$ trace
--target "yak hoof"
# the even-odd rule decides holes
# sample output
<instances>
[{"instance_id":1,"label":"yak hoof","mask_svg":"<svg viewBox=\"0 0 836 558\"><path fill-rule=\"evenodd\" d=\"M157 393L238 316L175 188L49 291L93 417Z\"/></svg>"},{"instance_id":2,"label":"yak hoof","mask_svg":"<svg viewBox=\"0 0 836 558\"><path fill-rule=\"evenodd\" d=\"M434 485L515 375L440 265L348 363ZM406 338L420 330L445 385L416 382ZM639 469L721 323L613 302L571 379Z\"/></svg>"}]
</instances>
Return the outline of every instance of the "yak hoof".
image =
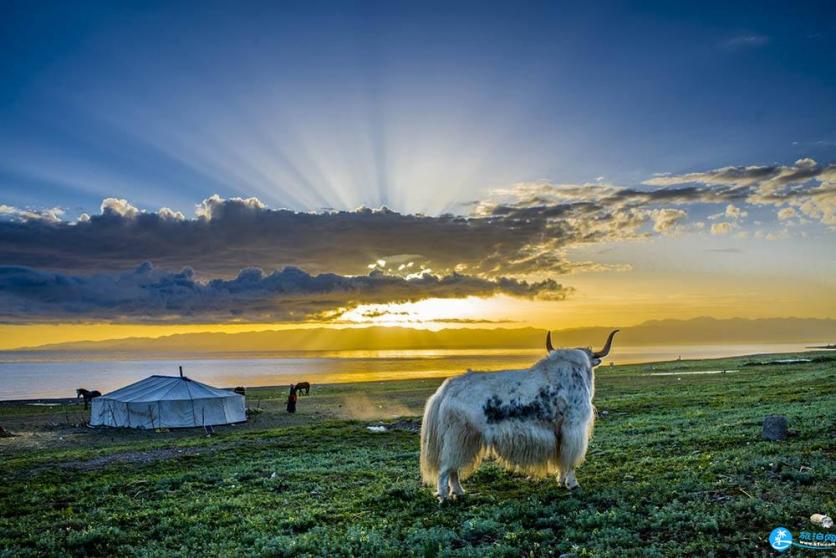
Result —
<instances>
[{"instance_id":1,"label":"yak hoof","mask_svg":"<svg viewBox=\"0 0 836 558\"><path fill-rule=\"evenodd\" d=\"M579 483L577 481L571 482L567 481L565 487L571 492L579 489L580 487Z\"/></svg>"}]
</instances>

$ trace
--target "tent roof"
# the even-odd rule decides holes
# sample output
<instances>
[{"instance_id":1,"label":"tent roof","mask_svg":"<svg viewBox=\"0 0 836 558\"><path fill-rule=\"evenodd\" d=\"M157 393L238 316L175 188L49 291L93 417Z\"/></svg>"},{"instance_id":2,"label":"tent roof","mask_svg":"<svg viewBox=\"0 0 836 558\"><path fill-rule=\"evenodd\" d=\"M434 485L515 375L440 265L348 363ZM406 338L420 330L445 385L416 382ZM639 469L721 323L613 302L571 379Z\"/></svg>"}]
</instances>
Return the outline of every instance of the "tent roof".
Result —
<instances>
[{"instance_id":1,"label":"tent roof","mask_svg":"<svg viewBox=\"0 0 836 558\"><path fill-rule=\"evenodd\" d=\"M102 399L110 399L126 402L169 401L237 397L242 397L234 392L217 388L192 380L186 377L153 375L124 387L103 395Z\"/></svg>"}]
</instances>

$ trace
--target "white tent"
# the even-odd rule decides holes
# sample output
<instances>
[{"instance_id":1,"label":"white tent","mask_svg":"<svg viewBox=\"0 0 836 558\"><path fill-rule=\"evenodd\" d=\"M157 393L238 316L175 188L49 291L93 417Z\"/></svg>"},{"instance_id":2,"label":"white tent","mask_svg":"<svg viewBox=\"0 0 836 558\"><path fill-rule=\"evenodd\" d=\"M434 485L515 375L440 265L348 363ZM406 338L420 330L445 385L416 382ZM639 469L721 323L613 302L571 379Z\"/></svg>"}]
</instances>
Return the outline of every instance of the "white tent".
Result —
<instances>
[{"instance_id":1,"label":"white tent","mask_svg":"<svg viewBox=\"0 0 836 558\"><path fill-rule=\"evenodd\" d=\"M154 375L92 400L91 425L99 425L148 429L164 427L171 428L220 425L246 421L244 396L227 390L220 389L180 376L166 376Z\"/></svg>"}]
</instances>

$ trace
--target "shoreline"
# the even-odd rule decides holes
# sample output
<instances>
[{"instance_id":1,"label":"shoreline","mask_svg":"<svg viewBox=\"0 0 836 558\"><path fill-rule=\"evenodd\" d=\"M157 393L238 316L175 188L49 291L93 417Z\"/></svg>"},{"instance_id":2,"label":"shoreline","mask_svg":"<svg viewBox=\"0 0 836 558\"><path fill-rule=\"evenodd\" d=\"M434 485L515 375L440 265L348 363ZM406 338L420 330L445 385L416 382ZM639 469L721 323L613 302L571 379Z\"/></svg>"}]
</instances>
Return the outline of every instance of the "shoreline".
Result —
<instances>
[{"instance_id":1,"label":"shoreline","mask_svg":"<svg viewBox=\"0 0 836 558\"><path fill-rule=\"evenodd\" d=\"M607 371L631 367L654 366L660 366L678 363L713 362L734 359L765 357L779 357L789 355L810 354L823 353L822 356L830 356L827 349L815 348L807 348L806 350L793 352L761 353L744 354L731 356L674 360L666 360L607 365L598 366L597 370L601 373L602 369ZM447 376L423 376L418 373L417 377L405 378L356 379L352 381L329 381L315 384L319 386L344 386L356 384L428 381L444 380L457 374L451 374ZM83 400L72 397L31 397L33 398L0 399L0 406L6 406L29 405L34 406L69 405L78 401L80 405ZM248 391L274 390L287 388L284 384L256 385L250 386L243 384ZM233 387L222 387L221 389L233 390Z\"/></svg>"},{"instance_id":2,"label":"shoreline","mask_svg":"<svg viewBox=\"0 0 836 558\"><path fill-rule=\"evenodd\" d=\"M67 362L67 358L71 357L73 362L132 361L207 360L333 359L345 360L379 358L421 358L432 353L453 356L510 355L537 354L541 347L490 347L464 346L455 348L445 347L391 348L375 349L286 349L251 351L242 350L212 351L147 351L143 352L110 350L66 350L10 349L0 350L0 364L45 363ZM734 347L797 347L793 350L781 350L771 354L806 351L836 350L836 345L806 341L775 342L726 341L717 343L705 342L692 342L653 344L634 344L620 346L621 351L628 350L621 358L630 358L631 353L680 348L686 353L688 349ZM743 355L707 356L702 358L731 358ZM645 364L658 361L637 361L624 364Z\"/></svg>"}]
</instances>

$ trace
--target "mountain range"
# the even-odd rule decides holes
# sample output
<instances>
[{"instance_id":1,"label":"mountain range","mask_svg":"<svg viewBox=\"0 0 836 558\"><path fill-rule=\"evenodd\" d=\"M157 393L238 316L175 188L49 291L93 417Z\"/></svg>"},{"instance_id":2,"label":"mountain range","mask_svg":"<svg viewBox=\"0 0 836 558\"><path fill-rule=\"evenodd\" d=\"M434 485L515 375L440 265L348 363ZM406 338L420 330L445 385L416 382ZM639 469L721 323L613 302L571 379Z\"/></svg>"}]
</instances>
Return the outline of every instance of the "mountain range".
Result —
<instances>
[{"instance_id":1,"label":"mountain range","mask_svg":"<svg viewBox=\"0 0 836 558\"><path fill-rule=\"evenodd\" d=\"M545 331L537 328L455 329L432 330L375 326L359 328L317 328L235 333L198 333L178 334L155 338L133 338L53 344L21 349L42 352L64 351L138 353L152 352L160 353L277 352L304 350L388 350L445 349L533 348L544 345ZM825 344L836 341L836 319L777 318L763 319L717 319L704 317L685 320L654 320L621 329L617 342L627 346L707 344L781 343ZM608 333L613 327L590 327L556 330L552 334L555 346L597 346L603 343Z\"/></svg>"}]
</instances>

